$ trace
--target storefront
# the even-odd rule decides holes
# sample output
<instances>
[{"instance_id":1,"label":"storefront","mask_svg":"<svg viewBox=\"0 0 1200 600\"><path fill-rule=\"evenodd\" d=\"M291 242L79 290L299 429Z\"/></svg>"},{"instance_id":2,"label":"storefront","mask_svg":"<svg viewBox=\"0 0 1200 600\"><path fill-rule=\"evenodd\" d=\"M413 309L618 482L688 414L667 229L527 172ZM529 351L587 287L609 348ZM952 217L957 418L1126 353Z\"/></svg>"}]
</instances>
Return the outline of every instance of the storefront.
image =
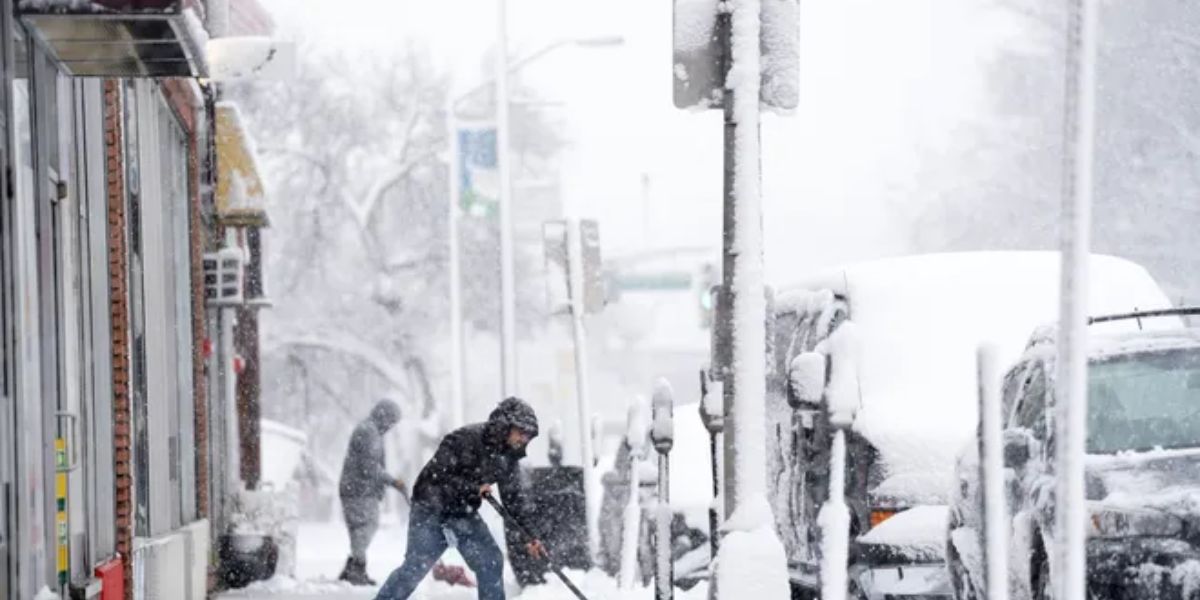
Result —
<instances>
[{"instance_id":1,"label":"storefront","mask_svg":"<svg viewBox=\"0 0 1200 600\"><path fill-rule=\"evenodd\" d=\"M193 352L193 340L204 324L198 298L200 230L192 225L200 200L198 148L204 147L204 95L192 78L201 75L202 13L199 2L104 2L109 13L69 13L75 2L19 2L17 19L3 21L6 46L13 48L5 69L4 101L12 126L4 154L14 181L3 183L9 200L2 211L4 288L4 392L0 415L0 474L3 478L6 521L0 531L0 599L30 598L46 589L64 596L202 598L206 589L208 530L197 497L198 470L206 464L196 416L205 414L201 357Z\"/></svg>"}]
</instances>

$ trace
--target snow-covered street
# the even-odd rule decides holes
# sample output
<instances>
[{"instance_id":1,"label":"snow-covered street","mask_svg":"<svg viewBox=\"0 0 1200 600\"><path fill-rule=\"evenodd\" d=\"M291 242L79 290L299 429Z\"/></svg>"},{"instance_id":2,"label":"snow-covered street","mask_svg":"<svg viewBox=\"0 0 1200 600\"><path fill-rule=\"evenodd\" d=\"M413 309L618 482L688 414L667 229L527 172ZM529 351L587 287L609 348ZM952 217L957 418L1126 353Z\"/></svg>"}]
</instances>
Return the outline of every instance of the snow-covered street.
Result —
<instances>
[{"instance_id":1,"label":"snow-covered street","mask_svg":"<svg viewBox=\"0 0 1200 600\"><path fill-rule=\"evenodd\" d=\"M269 581L254 584L245 589L227 592L217 596L217 600L300 600L318 598L325 600L369 600L375 598L376 587L355 587L336 580L349 548L344 527L339 521L327 523L302 523L299 529L297 543L296 578L279 576ZM369 550L368 568L371 576L381 583L391 570L399 565L404 556L405 524L393 522L382 527ZM568 575L591 600L648 600L653 598L653 589L619 590L616 581L599 571L588 572L568 571ZM417 600L476 600L476 590L451 586L427 577L412 599ZM547 585L520 590L510 577L506 577L508 597L523 600L558 600L570 597L570 591L551 576ZM707 586L702 583L687 591L677 590L676 600L704 600L707 596ZM443 558L449 564L462 564L461 557L451 549Z\"/></svg>"}]
</instances>

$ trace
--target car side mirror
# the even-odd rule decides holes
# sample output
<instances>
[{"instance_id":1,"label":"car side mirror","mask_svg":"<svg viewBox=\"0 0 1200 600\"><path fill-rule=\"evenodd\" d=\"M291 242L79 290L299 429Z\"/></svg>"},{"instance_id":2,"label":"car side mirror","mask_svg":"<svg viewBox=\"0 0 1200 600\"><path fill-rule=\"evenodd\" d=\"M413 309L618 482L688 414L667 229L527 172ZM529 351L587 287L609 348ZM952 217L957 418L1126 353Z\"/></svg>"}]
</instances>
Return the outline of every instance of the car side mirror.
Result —
<instances>
[{"instance_id":1,"label":"car side mirror","mask_svg":"<svg viewBox=\"0 0 1200 600\"><path fill-rule=\"evenodd\" d=\"M828 382L828 363L827 358L824 354L817 352L804 352L794 358L789 366L788 389L788 403L794 409L816 410L820 408Z\"/></svg>"},{"instance_id":2,"label":"car side mirror","mask_svg":"<svg viewBox=\"0 0 1200 600\"><path fill-rule=\"evenodd\" d=\"M1006 468L1021 469L1027 464L1032 454L1033 438L1029 431L1024 429L1011 429L1004 432L1004 464Z\"/></svg>"}]
</instances>

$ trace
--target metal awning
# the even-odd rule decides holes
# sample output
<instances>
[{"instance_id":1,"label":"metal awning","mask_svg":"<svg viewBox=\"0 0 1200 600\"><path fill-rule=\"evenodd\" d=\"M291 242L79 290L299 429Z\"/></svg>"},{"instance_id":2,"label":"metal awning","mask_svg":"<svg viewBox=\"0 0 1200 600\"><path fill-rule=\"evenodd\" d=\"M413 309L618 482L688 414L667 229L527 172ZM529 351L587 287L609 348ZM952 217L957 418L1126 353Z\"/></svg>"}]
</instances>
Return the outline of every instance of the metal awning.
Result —
<instances>
[{"instance_id":1,"label":"metal awning","mask_svg":"<svg viewBox=\"0 0 1200 600\"><path fill-rule=\"evenodd\" d=\"M216 209L218 221L223 225L241 227L267 227L269 222L265 208L265 189L258 166L251 136L244 126L237 105L231 102L219 102L216 107L216 142L218 174L216 196Z\"/></svg>"},{"instance_id":2,"label":"metal awning","mask_svg":"<svg viewBox=\"0 0 1200 600\"><path fill-rule=\"evenodd\" d=\"M203 6L198 0L19 0L17 13L48 46L65 70L76 76L131 77L205 77L204 51L207 35L202 22Z\"/></svg>"}]
</instances>

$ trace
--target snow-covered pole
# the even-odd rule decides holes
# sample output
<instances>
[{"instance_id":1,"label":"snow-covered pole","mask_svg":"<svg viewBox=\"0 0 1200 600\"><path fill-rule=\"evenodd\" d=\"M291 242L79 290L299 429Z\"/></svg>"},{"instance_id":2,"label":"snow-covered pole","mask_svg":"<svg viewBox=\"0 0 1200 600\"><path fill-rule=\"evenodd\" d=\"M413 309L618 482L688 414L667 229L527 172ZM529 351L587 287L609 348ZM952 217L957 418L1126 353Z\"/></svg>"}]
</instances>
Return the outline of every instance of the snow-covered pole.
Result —
<instances>
[{"instance_id":1,"label":"snow-covered pole","mask_svg":"<svg viewBox=\"0 0 1200 600\"><path fill-rule=\"evenodd\" d=\"M1088 266L1093 186L1096 46L1096 0L1068 0L1066 91L1064 117L1064 157L1060 315L1057 350L1057 444L1058 468L1056 526L1059 545L1051 576L1058 600L1083 600L1086 596L1086 552L1087 513L1084 466L1087 419L1087 388L1086 373Z\"/></svg>"},{"instance_id":2,"label":"snow-covered pole","mask_svg":"<svg viewBox=\"0 0 1200 600\"><path fill-rule=\"evenodd\" d=\"M724 448L732 463L733 485L726 488L726 501L731 504L718 559L717 580L718 596L770 600L790 598L786 555L776 532L767 494L766 477L766 291L764 281L760 150L761 0L729 0L723 3L727 11L729 68L725 79L726 169L724 276L730 302L732 371L723 380L734 387L725 411L729 426Z\"/></svg>"},{"instance_id":3,"label":"snow-covered pole","mask_svg":"<svg viewBox=\"0 0 1200 600\"><path fill-rule=\"evenodd\" d=\"M619 583L620 589L634 589L637 584L637 558L641 520L639 466L645 454L646 428L644 409L644 398L635 396L627 410L626 442L629 446L629 471L630 475L629 490L630 495L624 511L621 544Z\"/></svg>"},{"instance_id":4,"label":"snow-covered pole","mask_svg":"<svg viewBox=\"0 0 1200 600\"><path fill-rule=\"evenodd\" d=\"M821 364L828 364L828 379L824 389L824 398L830 425L835 429L830 456L830 474L829 497L819 512L818 523L821 532L822 558L820 572L823 600L844 600L847 592L847 574L851 517L844 498L846 462L846 434L854 423L861 401L857 369L859 349L855 323L848 321L841 324L817 349L819 354L811 354L794 362L793 384L801 384L797 392L811 395L814 382L820 381ZM826 360L820 360L820 354L827 356ZM809 375L802 376L802 371Z\"/></svg>"},{"instance_id":5,"label":"snow-covered pole","mask_svg":"<svg viewBox=\"0 0 1200 600\"><path fill-rule=\"evenodd\" d=\"M595 464L590 421L592 414L589 392L587 345L584 317L586 310L582 238L579 221L572 219L567 222L568 273L576 374L578 427L585 492L585 511L587 522L589 551L594 560L599 554L599 540L598 501L599 494L594 477Z\"/></svg>"},{"instance_id":6,"label":"snow-covered pole","mask_svg":"<svg viewBox=\"0 0 1200 600\"><path fill-rule=\"evenodd\" d=\"M673 600L673 565L671 529L672 513L670 503L670 469L669 454L673 444L674 435L673 416L673 391L668 381L660 378L655 384L652 400L652 419L651 438L658 455L658 501L656 510L655 561L655 600Z\"/></svg>"},{"instance_id":7,"label":"snow-covered pole","mask_svg":"<svg viewBox=\"0 0 1200 600\"><path fill-rule=\"evenodd\" d=\"M511 158L509 140L509 85L507 0L497 0L497 46L495 63L496 77L496 109L497 159L499 174L499 197L498 201L500 250L501 300L501 372L502 392L505 397L518 395L515 331L515 287L512 208L511 203Z\"/></svg>"},{"instance_id":8,"label":"snow-covered pole","mask_svg":"<svg viewBox=\"0 0 1200 600\"><path fill-rule=\"evenodd\" d=\"M1004 469L1002 435L1002 410L1000 398L999 360L997 346L986 344L979 347L977 355L980 424L979 455L980 480L982 484L982 513L984 517L984 545L987 600L1008 600L1007 562L1007 511L1005 505Z\"/></svg>"},{"instance_id":9,"label":"snow-covered pole","mask_svg":"<svg viewBox=\"0 0 1200 600\"><path fill-rule=\"evenodd\" d=\"M461 300L460 241L458 227L461 194L460 183L460 145L455 100L451 99L447 104L447 131L450 153L448 168L448 242L449 316L451 392L450 423L451 429L464 425L465 415L463 326Z\"/></svg>"},{"instance_id":10,"label":"snow-covered pole","mask_svg":"<svg viewBox=\"0 0 1200 600\"><path fill-rule=\"evenodd\" d=\"M220 346L221 393L225 416L226 477L227 493L234 494L242 491L239 417L237 403L237 375L235 367L235 350L234 331L237 312L236 306L222 305L219 312L220 322L219 342ZM225 229L224 252L239 251L236 228L229 227Z\"/></svg>"},{"instance_id":11,"label":"snow-covered pole","mask_svg":"<svg viewBox=\"0 0 1200 600\"><path fill-rule=\"evenodd\" d=\"M848 539L850 522L850 514L844 500L846 448L845 441L845 431L839 427L835 432L832 444L830 464L829 498L820 511L818 519L822 534L822 559L820 569L822 589L822 600L844 600L847 596Z\"/></svg>"}]
</instances>

